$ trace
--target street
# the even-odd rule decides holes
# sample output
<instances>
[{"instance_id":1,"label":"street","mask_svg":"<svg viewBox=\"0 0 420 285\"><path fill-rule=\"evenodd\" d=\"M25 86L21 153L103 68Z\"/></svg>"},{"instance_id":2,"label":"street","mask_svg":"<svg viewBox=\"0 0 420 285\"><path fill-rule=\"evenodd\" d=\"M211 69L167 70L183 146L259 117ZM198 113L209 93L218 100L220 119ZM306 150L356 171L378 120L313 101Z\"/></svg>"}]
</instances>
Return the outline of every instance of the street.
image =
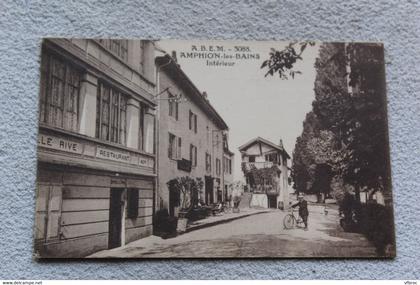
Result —
<instances>
[{"instance_id":1,"label":"street","mask_svg":"<svg viewBox=\"0 0 420 285\"><path fill-rule=\"evenodd\" d=\"M375 256L375 249L365 237L360 234L343 232L339 224L338 210L330 208L326 216L322 206L310 205L309 231L298 228L287 230L283 228L283 218L287 213L274 209L268 212L250 216L225 223L201 229L180 235L174 238L164 240L159 237L153 236L138 240L119 248L98 252L88 257L97 258L116 258L120 257L129 258L156 258L173 257L182 258L186 257L209 258L250 257L354 257L370 257Z\"/></svg>"}]
</instances>

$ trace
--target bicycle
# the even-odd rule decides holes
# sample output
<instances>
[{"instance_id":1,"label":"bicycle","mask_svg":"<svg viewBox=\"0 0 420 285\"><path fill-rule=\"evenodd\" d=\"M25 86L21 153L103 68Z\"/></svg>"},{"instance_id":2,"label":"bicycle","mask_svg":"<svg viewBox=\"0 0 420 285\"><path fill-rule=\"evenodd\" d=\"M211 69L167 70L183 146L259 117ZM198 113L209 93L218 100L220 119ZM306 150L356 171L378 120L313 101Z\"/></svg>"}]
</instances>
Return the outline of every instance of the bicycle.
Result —
<instances>
[{"instance_id":1,"label":"bicycle","mask_svg":"<svg viewBox=\"0 0 420 285\"><path fill-rule=\"evenodd\" d=\"M283 224L285 229L291 229L295 227L303 227L299 225L304 223L303 221L299 216L297 217L293 214L296 212L298 212L298 210L291 209L289 214L286 215L283 220Z\"/></svg>"}]
</instances>

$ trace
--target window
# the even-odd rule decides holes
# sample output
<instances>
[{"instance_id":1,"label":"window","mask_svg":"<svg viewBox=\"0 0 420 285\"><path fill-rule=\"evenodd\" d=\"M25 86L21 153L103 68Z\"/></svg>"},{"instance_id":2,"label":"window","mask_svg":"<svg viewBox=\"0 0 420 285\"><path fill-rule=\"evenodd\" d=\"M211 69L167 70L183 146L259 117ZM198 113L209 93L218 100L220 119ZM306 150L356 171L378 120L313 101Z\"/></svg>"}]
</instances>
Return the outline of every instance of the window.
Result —
<instances>
[{"instance_id":1,"label":"window","mask_svg":"<svg viewBox=\"0 0 420 285\"><path fill-rule=\"evenodd\" d=\"M208 153L206 153L206 160L205 158L206 166L206 171L209 172L211 171L211 155Z\"/></svg>"},{"instance_id":2,"label":"window","mask_svg":"<svg viewBox=\"0 0 420 285\"><path fill-rule=\"evenodd\" d=\"M265 157L265 161L274 162L272 163L277 163L277 155L276 153L272 153L270 154L266 154Z\"/></svg>"},{"instance_id":3,"label":"window","mask_svg":"<svg viewBox=\"0 0 420 285\"><path fill-rule=\"evenodd\" d=\"M56 127L65 129L71 131L78 131L79 99L81 72L69 64L64 62L53 56L45 54L45 55L42 61L41 74L40 110L39 117L40 122Z\"/></svg>"},{"instance_id":4,"label":"window","mask_svg":"<svg viewBox=\"0 0 420 285\"><path fill-rule=\"evenodd\" d=\"M197 166L197 147L191 144L190 147L190 160L193 167Z\"/></svg>"},{"instance_id":5,"label":"window","mask_svg":"<svg viewBox=\"0 0 420 285\"><path fill-rule=\"evenodd\" d=\"M221 173L221 163L220 159L217 158L216 161L216 175L220 175Z\"/></svg>"},{"instance_id":6,"label":"window","mask_svg":"<svg viewBox=\"0 0 420 285\"><path fill-rule=\"evenodd\" d=\"M177 101L175 96L169 93L168 103L169 105L169 116L175 118L177 121L178 119L178 111L179 105L178 101Z\"/></svg>"},{"instance_id":7,"label":"window","mask_svg":"<svg viewBox=\"0 0 420 285\"><path fill-rule=\"evenodd\" d=\"M224 173L229 174L233 173L232 172L232 162L230 158L226 158L226 156L223 161L223 169Z\"/></svg>"},{"instance_id":8,"label":"window","mask_svg":"<svg viewBox=\"0 0 420 285\"><path fill-rule=\"evenodd\" d=\"M126 143L127 127L126 114L128 97L124 94L100 82L98 90L97 101L96 131L96 137L106 141L117 143L125 145Z\"/></svg>"},{"instance_id":9,"label":"window","mask_svg":"<svg viewBox=\"0 0 420 285\"><path fill-rule=\"evenodd\" d=\"M100 39L99 42L106 48L122 59L122 60L127 61L128 59L128 40L108 39Z\"/></svg>"},{"instance_id":10,"label":"window","mask_svg":"<svg viewBox=\"0 0 420 285\"><path fill-rule=\"evenodd\" d=\"M182 158L182 141L180 137L178 137L178 141L177 152L177 158L180 159Z\"/></svg>"},{"instance_id":11,"label":"window","mask_svg":"<svg viewBox=\"0 0 420 285\"><path fill-rule=\"evenodd\" d=\"M255 156L249 156L249 162L255 162Z\"/></svg>"},{"instance_id":12,"label":"window","mask_svg":"<svg viewBox=\"0 0 420 285\"><path fill-rule=\"evenodd\" d=\"M195 114L190 110L189 113L189 129L194 131L194 133L197 133L197 115Z\"/></svg>"},{"instance_id":13,"label":"window","mask_svg":"<svg viewBox=\"0 0 420 285\"><path fill-rule=\"evenodd\" d=\"M144 73L144 67L145 51L145 41L141 40L140 43L140 63L139 61L140 71L142 73Z\"/></svg>"},{"instance_id":14,"label":"window","mask_svg":"<svg viewBox=\"0 0 420 285\"><path fill-rule=\"evenodd\" d=\"M140 111L139 118L139 131L138 146L139 150L144 150L144 107L141 103L140 106L139 113Z\"/></svg>"},{"instance_id":15,"label":"window","mask_svg":"<svg viewBox=\"0 0 420 285\"><path fill-rule=\"evenodd\" d=\"M169 137L168 152L168 157L173 159L174 158L175 158L176 151L176 147L175 143L176 138L174 134L169 133Z\"/></svg>"},{"instance_id":16,"label":"window","mask_svg":"<svg viewBox=\"0 0 420 285\"><path fill-rule=\"evenodd\" d=\"M139 189L127 189L127 218L136 218L138 217L139 199Z\"/></svg>"},{"instance_id":17,"label":"window","mask_svg":"<svg viewBox=\"0 0 420 285\"><path fill-rule=\"evenodd\" d=\"M169 134L168 155L169 158L174 159L180 159L182 154L181 151L182 141L180 137L176 137L176 136L170 133Z\"/></svg>"}]
</instances>

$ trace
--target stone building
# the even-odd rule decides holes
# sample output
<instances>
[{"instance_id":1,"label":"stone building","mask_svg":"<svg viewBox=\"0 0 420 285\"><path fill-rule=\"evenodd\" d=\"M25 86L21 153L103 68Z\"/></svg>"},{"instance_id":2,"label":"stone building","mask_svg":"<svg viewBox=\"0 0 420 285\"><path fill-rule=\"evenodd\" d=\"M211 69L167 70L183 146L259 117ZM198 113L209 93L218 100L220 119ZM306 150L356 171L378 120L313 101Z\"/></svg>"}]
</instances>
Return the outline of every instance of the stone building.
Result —
<instances>
[{"instance_id":1,"label":"stone building","mask_svg":"<svg viewBox=\"0 0 420 285\"><path fill-rule=\"evenodd\" d=\"M233 171L234 165L234 154L229 148L228 140L228 136L226 134L223 138L223 152L224 150L223 157L223 170L224 178L223 176L224 186L224 199L225 201L230 199L232 194L232 184L234 181Z\"/></svg>"},{"instance_id":2,"label":"stone building","mask_svg":"<svg viewBox=\"0 0 420 285\"><path fill-rule=\"evenodd\" d=\"M153 200L156 174L155 151L155 82L154 47L151 42L136 40L45 39L42 46L41 76L39 110L38 163L35 233L35 250L37 255L43 257L82 257L99 250L117 247L152 233Z\"/></svg>"},{"instance_id":3,"label":"stone building","mask_svg":"<svg viewBox=\"0 0 420 285\"><path fill-rule=\"evenodd\" d=\"M200 92L176 62L175 58L165 55L156 58L157 77L159 91L157 95L159 104L158 109L158 130L159 134L158 167L159 174L158 178L157 207L168 209L171 216L177 216L179 210L178 203L179 197L174 197L174 192L168 189L168 181L178 177L189 176L193 178L201 178L204 183L204 188L199 195L199 200L208 205L224 200L224 176L222 166L224 155L223 139L228 130L228 126L210 103L205 92Z\"/></svg>"},{"instance_id":4,"label":"stone building","mask_svg":"<svg viewBox=\"0 0 420 285\"><path fill-rule=\"evenodd\" d=\"M254 139L239 147L241 153L242 163L242 169L245 175L247 188L252 192L250 207L255 206L269 208L288 208L289 204L289 187L288 180L289 174L287 162L290 157L284 148L281 139L278 145L260 137Z\"/></svg>"}]
</instances>

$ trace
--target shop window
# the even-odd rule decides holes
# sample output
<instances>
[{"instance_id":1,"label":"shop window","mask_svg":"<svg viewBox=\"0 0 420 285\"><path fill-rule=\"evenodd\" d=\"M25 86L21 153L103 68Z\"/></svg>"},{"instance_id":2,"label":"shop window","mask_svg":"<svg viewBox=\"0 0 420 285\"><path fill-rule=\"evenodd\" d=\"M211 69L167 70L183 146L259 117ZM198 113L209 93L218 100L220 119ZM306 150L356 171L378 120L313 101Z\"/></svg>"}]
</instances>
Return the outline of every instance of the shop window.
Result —
<instances>
[{"instance_id":1,"label":"shop window","mask_svg":"<svg viewBox=\"0 0 420 285\"><path fill-rule=\"evenodd\" d=\"M125 145L126 144L127 128L127 122L126 117L128 96L100 82L98 90L97 101L96 128L96 137L106 141L117 143Z\"/></svg>"},{"instance_id":2,"label":"shop window","mask_svg":"<svg viewBox=\"0 0 420 285\"><path fill-rule=\"evenodd\" d=\"M127 218L136 218L138 217L139 199L139 189L127 189Z\"/></svg>"},{"instance_id":3,"label":"shop window","mask_svg":"<svg viewBox=\"0 0 420 285\"><path fill-rule=\"evenodd\" d=\"M108 39L100 39L99 41L104 47L123 60L126 61L128 60L128 40Z\"/></svg>"},{"instance_id":4,"label":"shop window","mask_svg":"<svg viewBox=\"0 0 420 285\"><path fill-rule=\"evenodd\" d=\"M42 59L41 76L40 105L40 109L39 118L40 122L56 127L75 132L78 131L79 103L79 96L81 75L81 71L68 63L51 55L44 54Z\"/></svg>"}]
</instances>

